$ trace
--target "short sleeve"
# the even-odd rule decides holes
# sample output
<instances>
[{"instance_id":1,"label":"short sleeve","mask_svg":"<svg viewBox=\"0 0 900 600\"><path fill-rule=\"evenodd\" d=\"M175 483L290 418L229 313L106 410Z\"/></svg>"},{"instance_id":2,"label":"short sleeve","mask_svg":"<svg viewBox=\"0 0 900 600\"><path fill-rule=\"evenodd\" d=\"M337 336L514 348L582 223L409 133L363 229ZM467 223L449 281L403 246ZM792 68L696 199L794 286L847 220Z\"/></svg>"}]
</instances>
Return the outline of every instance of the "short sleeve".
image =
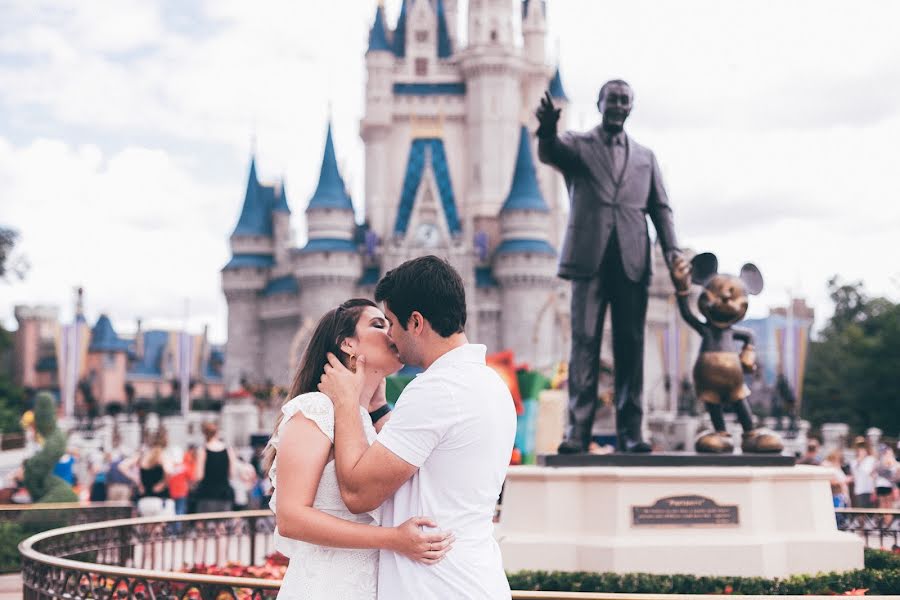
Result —
<instances>
[{"instance_id":1,"label":"short sleeve","mask_svg":"<svg viewBox=\"0 0 900 600\"><path fill-rule=\"evenodd\" d=\"M390 418L382 429L377 438L379 443L401 459L417 467L421 467L458 419L458 408L452 400L452 396L446 388L438 384L429 384L418 379L409 384L399 398Z\"/></svg>"},{"instance_id":2,"label":"short sleeve","mask_svg":"<svg viewBox=\"0 0 900 600\"><path fill-rule=\"evenodd\" d=\"M279 432L292 417L298 413L313 421L332 443L334 442L334 409L331 400L324 394L317 392L312 392L297 397L286 403L282 408L283 419L279 428Z\"/></svg>"}]
</instances>

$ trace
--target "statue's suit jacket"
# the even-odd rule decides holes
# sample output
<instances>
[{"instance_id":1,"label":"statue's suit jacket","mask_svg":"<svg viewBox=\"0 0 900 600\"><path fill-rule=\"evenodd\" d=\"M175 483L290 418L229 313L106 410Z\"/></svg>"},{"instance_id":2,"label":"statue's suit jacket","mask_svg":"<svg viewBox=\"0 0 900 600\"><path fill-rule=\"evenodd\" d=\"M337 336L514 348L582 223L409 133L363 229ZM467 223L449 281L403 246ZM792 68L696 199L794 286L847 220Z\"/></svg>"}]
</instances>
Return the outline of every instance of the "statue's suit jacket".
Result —
<instances>
[{"instance_id":1,"label":"statue's suit jacket","mask_svg":"<svg viewBox=\"0 0 900 600\"><path fill-rule=\"evenodd\" d=\"M625 165L620 174L615 172L611 150L606 144L606 132L599 126L585 133L566 132L560 136L539 137L538 153L541 161L556 166L564 175L571 202L568 225L560 257L559 276L566 279L580 279L594 277L599 271L611 234L615 232L620 247L625 275L633 282L650 281L650 249L646 215L650 216L657 232L657 236L668 261L668 252L677 248L672 215L657 162L652 152L625 135Z\"/></svg>"}]
</instances>

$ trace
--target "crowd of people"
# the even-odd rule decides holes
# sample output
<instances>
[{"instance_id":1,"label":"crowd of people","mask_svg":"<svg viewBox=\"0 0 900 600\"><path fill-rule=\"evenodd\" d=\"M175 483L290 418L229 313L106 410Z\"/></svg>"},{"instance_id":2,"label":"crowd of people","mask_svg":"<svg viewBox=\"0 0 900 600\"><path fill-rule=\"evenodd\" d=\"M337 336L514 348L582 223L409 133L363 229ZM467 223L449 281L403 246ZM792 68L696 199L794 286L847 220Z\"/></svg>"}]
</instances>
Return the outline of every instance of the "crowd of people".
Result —
<instances>
[{"instance_id":1,"label":"crowd of people","mask_svg":"<svg viewBox=\"0 0 900 600\"><path fill-rule=\"evenodd\" d=\"M865 437L859 436L853 440L851 454L839 448L824 454L820 443L816 438L810 438L804 455L798 460L799 464L821 465L832 469L831 488L834 508L889 509L900 508L900 464L897 459L900 444L895 448L885 442L875 445Z\"/></svg>"},{"instance_id":2,"label":"crowd of people","mask_svg":"<svg viewBox=\"0 0 900 600\"><path fill-rule=\"evenodd\" d=\"M171 446L164 428L152 433L141 449L136 452L123 447L120 436L113 434L112 447L91 451L80 451L72 447L56 465L53 473L71 485L81 500L134 502L138 516L179 515L193 513L238 510L267 506L271 486L261 470L259 452L243 458L220 438L217 424L208 421L202 428L204 444L191 445L184 449Z\"/></svg>"}]
</instances>

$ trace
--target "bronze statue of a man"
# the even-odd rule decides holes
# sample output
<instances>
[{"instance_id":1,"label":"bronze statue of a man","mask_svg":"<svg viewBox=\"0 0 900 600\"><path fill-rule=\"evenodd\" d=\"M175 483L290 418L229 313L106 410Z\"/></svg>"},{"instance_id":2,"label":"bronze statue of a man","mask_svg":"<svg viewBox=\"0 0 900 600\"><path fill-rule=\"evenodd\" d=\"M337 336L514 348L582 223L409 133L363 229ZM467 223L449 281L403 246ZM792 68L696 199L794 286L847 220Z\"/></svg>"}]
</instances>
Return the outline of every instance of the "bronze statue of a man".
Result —
<instances>
[{"instance_id":1,"label":"bronze statue of a man","mask_svg":"<svg viewBox=\"0 0 900 600\"><path fill-rule=\"evenodd\" d=\"M633 106L633 91L624 80L612 80L602 85L597 102L603 123L589 132L556 134L560 110L555 108L548 92L537 110L540 160L557 168L564 175L571 198L569 221L560 257L559 276L572 281L571 317L572 343L569 370L569 405L566 437L558 449L561 454L587 451L597 404L600 347L606 309L611 307L615 384L616 425L619 451L646 452L652 450L642 437L642 401L644 336L651 266L650 242L646 214L652 218L670 273L676 260L681 264L670 208L654 153L634 141L622 128Z\"/></svg>"}]
</instances>

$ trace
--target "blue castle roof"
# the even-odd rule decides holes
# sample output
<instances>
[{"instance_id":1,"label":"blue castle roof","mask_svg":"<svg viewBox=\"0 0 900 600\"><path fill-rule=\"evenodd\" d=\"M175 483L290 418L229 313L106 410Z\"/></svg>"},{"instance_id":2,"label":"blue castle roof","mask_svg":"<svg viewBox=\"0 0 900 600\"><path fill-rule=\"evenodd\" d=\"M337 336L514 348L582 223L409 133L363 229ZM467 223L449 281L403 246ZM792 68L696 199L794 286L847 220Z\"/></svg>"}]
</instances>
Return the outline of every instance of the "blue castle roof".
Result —
<instances>
[{"instance_id":1,"label":"blue castle roof","mask_svg":"<svg viewBox=\"0 0 900 600\"><path fill-rule=\"evenodd\" d=\"M299 285L296 278L291 275L275 278L269 281L264 289L259 293L263 296L270 296L278 294L295 294L299 293Z\"/></svg>"},{"instance_id":2,"label":"blue castle roof","mask_svg":"<svg viewBox=\"0 0 900 600\"><path fill-rule=\"evenodd\" d=\"M274 259L272 255L268 254L235 254L222 270L230 270L244 268L268 268L274 266Z\"/></svg>"},{"instance_id":3,"label":"blue castle roof","mask_svg":"<svg viewBox=\"0 0 900 600\"><path fill-rule=\"evenodd\" d=\"M532 254L543 254L556 256L556 251L546 240L526 239L511 239L502 241L496 251L496 255L509 254L519 254L523 253Z\"/></svg>"},{"instance_id":4,"label":"blue castle roof","mask_svg":"<svg viewBox=\"0 0 900 600\"><path fill-rule=\"evenodd\" d=\"M545 212L550 211L541 193L536 176L528 130L523 125L520 129L520 141L511 189L501 209L501 213L513 210L527 210Z\"/></svg>"},{"instance_id":5,"label":"blue castle roof","mask_svg":"<svg viewBox=\"0 0 900 600\"><path fill-rule=\"evenodd\" d=\"M128 343L117 335L108 316L104 314L100 316L91 333L89 352L125 352L128 348Z\"/></svg>"},{"instance_id":6,"label":"blue castle roof","mask_svg":"<svg viewBox=\"0 0 900 600\"><path fill-rule=\"evenodd\" d=\"M443 0L429 0L429 5L435 10L437 25L437 57L442 58L450 58L453 52L446 16L446 12ZM392 50L396 57L405 58L406 33L408 0L403 0L392 42ZM385 39L383 43L387 44L381 6L378 7L375 24L370 32L369 51L389 48L373 48L373 42L382 43L377 37L379 34L376 28L380 18L382 23L381 34Z\"/></svg>"},{"instance_id":7,"label":"blue castle roof","mask_svg":"<svg viewBox=\"0 0 900 600\"><path fill-rule=\"evenodd\" d=\"M268 193L262 190L257 177L254 158L252 158L245 197L240 217L233 233L236 236L272 236L271 210L273 205L268 198Z\"/></svg>"},{"instance_id":8,"label":"blue castle roof","mask_svg":"<svg viewBox=\"0 0 900 600\"><path fill-rule=\"evenodd\" d=\"M388 41L386 31L384 12L383 6L379 4L376 10L375 20L369 34L369 43L367 52L382 51L391 51L391 47Z\"/></svg>"},{"instance_id":9,"label":"blue castle roof","mask_svg":"<svg viewBox=\"0 0 900 600\"><path fill-rule=\"evenodd\" d=\"M439 138L421 138L413 140L409 153L397 216L394 229L395 234L401 235L405 234L408 227L417 191L420 185L425 166L426 154L430 154L431 165L439 191L441 202L450 232L455 235L461 233L461 227L455 202L443 140ZM430 149L430 153L426 153L426 148Z\"/></svg>"},{"instance_id":10,"label":"blue castle roof","mask_svg":"<svg viewBox=\"0 0 900 600\"><path fill-rule=\"evenodd\" d=\"M286 196L286 192L283 180L277 188L272 188L273 197L272 212L282 212L290 214L290 210Z\"/></svg>"},{"instance_id":11,"label":"blue castle roof","mask_svg":"<svg viewBox=\"0 0 900 600\"><path fill-rule=\"evenodd\" d=\"M361 286L373 286L377 284L380 278L380 269L376 264L365 268L362 275L357 283Z\"/></svg>"},{"instance_id":12,"label":"blue castle roof","mask_svg":"<svg viewBox=\"0 0 900 600\"><path fill-rule=\"evenodd\" d=\"M307 211L314 209L332 209L353 211L352 202L348 194L343 180L338 169L333 141L331 124L329 120L324 151L318 184L316 189L308 204Z\"/></svg>"},{"instance_id":13,"label":"blue castle roof","mask_svg":"<svg viewBox=\"0 0 900 600\"><path fill-rule=\"evenodd\" d=\"M393 51L396 57L405 57L406 28L407 14L407 0L403 0L396 27L395 26L393 41Z\"/></svg>"},{"instance_id":14,"label":"blue castle roof","mask_svg":"<svg viewBox=\"0 0 900 600\"><path fill-rule=\"evenodd\" d=\"M479 266L475 268L475 280L476 288L490 288L499 287L499 282L495 279L490 266Z\"/></svg>"},{"instance_id":15,"label":"blue castle roof","mask_svg":"<svg viewBox=\"0 0 900 600\"><path fill-rule=\"evenodd\" d=\"M437 0L436 7L437 29L438 38L437 51L438 58L448 58L452 56L452 45L447 24L443 0Z\"/></svg>"},{"instance_id":16,"label":"blue castle roof","mask_svg":"<svg viewBox=\"0 0 900 600\"><path fill-rule=\"evenodd\" d=\"M160 377L162 373L162 360L165 349L168 343L169 333L164 331L148 331L143 333L143 354L139 361L133 364L128 372L129 375L152 376Z\"/></svg>"},{"instance_id":17,"label":"blue castle roof","mask_svg":"<svg viewBox=\"0 0 900 600\"><path fill-rule=\"evenodd\" d=\"M322 252L341 252L356 253L358 249L352 240L336 238L315 238L308 240L307 244L302 248L297 251L301 253Z\"/></svg>"},{"instance_id":18,"label":"blue castle roof","mask_svg":"<svg viewBox=\"0 0 900 600\"><path fill-rule=\"evenodd\" d=\"M564 90L561 80L560 71L558 67L549 85L549 90L552 98L567 101L569 100Z\"/></svg>"}]
</instances>

